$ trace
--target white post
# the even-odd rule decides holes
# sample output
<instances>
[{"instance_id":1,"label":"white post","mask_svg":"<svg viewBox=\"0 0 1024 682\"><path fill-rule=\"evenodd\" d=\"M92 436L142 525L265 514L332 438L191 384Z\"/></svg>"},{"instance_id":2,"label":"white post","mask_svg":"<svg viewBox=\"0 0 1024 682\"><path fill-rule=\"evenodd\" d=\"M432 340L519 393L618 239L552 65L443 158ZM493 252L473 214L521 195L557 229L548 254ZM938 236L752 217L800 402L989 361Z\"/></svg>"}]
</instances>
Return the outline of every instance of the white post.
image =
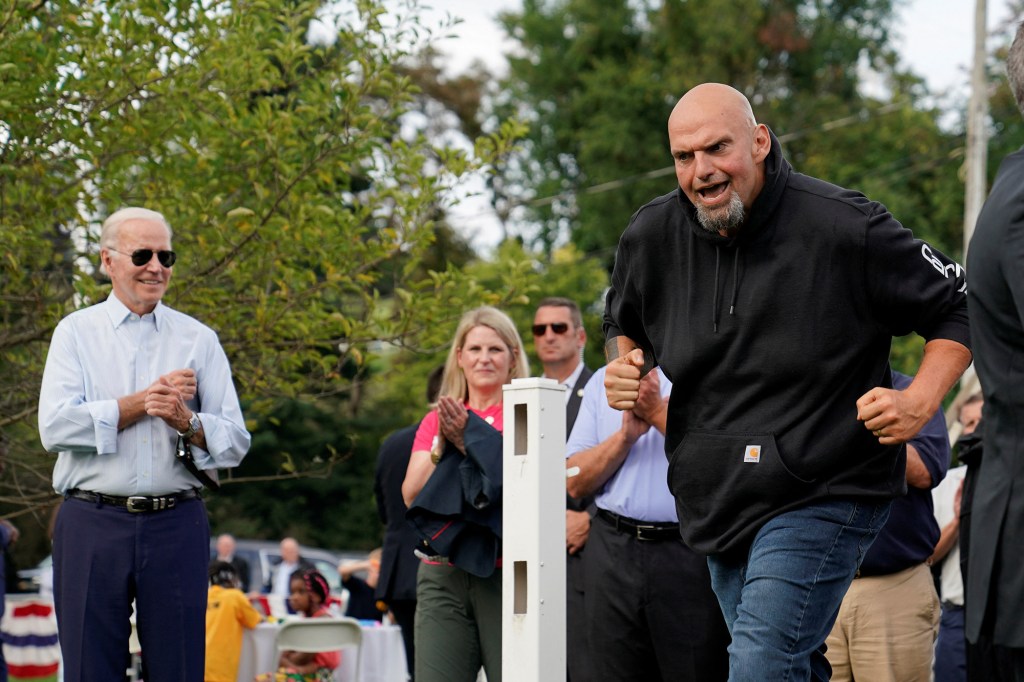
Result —
<instances>
[{"instance_id":1,"label":"white post","mask_svg":"<svg viewBox=\"0 0 1024 682\"><path fill-rule=\"evenodd\" d=\"M566 662L565 454L565 388L551 379L530 378L514 380L504 387L503 511L502 672L504 682L561 682L565 680Z\"/></svg>"}]
</instances>

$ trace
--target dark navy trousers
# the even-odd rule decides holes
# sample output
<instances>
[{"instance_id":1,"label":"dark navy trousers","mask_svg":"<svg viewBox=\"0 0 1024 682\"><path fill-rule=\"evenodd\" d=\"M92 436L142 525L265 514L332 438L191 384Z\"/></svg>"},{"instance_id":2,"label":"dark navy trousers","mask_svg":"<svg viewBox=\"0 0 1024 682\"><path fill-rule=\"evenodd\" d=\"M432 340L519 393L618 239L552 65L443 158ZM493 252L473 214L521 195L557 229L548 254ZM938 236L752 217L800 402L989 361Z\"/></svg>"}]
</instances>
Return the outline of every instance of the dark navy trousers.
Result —
<instances>
[{"instance_id":1,"label":"dark navy trousers","mask_svg":"<svg viewBox=\"0 0 1024 682\"><path fill-rule=\"evenodd\" d=\"M202 682L204 676L205 630L209 556L209 523L202 499L179 501L174 509L134 514L123 508L67 497L58 513L53 540L54 593L65 679L86 682L109 682L123 679L131 661L128 649L133 598L136 603L136 624L147 682Z\"/></svg>"}]
</instances>

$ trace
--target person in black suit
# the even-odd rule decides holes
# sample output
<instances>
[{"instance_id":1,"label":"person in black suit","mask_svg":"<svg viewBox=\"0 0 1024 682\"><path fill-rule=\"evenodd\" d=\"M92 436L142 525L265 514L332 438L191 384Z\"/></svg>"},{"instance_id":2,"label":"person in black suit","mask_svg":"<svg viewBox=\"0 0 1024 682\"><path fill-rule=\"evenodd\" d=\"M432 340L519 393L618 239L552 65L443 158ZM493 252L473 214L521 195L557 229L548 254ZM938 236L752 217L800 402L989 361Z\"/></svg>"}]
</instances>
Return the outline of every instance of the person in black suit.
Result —
<instances>
[{"instance_id":1,"label":"person in black suit","mask_svg":"<svg viewBox=\"0 0 1024 682\"><path fill-rule=\"evenodd\" d=\"M216 543L216 550L217 554L214 560L227 562L233 566L239 579L241 589L243 593L249 593L250 577L250 568L248 562L242 557L235 554L236 546L235 538L230 534L225 533L218 536Z\"/></svg>"},{"instance_id":2,"label":"person in black suit","mask_svg":"<svg viewBox=\"0 0 1024 682\"><path fill-rule=\"evenodd\" d=\"M419 561L413 553L419 538L405 518L407 508L402 497L401 488L407 469L416 432L419 426L418 422L391 434L381 445L377 458L374 489L379 518L386 528L375 595L376 599L384 603L401 629L406 652L409 680L414 680L414 620L416 608L416 584ZM440 365L429 374L426 395L428 404L433 405L437 399L444 367Z\"/></svg>"},{"instance_id":3,"label":"person in black suit","mask_svg":"<svg viewBox=\"0 0 1024 682\"><path fill-rule=\"evenodd\" d=\"M579 306L569 298L549 297L539 302L532 327L536 354L543 367L543 377L554 379L566 387L566 436L567 440L575 422L583 395L583 389L594 372L583 364L582 355L587 339ZM572 682L588 682L596 677L590 669L583 620L583 568L581 555L589 534L591 517L589 511L593 506L593 497L577 499L567 495L566 523L567 573L567 653L568 679Z\"/></svg>"},{"instance_id":4,"label":"person in black suit","mask_svg":"<svg viewBox=\"0 0 1024 682\"><path fill-rule=\"evenodd\" d=\"M1019 613L1024 597L1024 573L1020 569L1020 558L1024 553L1024 497L1019 493L1024 483L1024 445L1019 426L1024 415L1024 367L1019 360L1024 354L1024 185L1024 147L1004 158L990 193L978 217L966 260L971 283L967 291L975 366L985 398L980 429L984 448L970 509L970 544L965 596L967 640L975 645L991 645L996 675L986 679L1024 681L1024 622ZM1024 114L1024 24L1020 25L1006 57L1007 77L1019 108Z\"/></svg>"}]
</instances>

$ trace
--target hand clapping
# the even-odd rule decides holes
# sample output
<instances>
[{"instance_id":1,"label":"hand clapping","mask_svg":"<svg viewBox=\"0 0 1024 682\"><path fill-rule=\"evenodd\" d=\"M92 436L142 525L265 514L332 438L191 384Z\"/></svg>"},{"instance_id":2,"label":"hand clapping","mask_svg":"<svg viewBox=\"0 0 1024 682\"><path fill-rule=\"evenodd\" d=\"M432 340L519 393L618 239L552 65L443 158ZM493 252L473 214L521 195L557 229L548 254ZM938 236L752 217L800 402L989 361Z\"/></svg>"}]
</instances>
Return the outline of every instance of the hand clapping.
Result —
<instances>
[{"instance_id":1,"label":"hand clapping","mask_svg":"<svg viewBox=\"0 0 1024 682\"><path fill-rule=\"evenodd\" d=\"M449 396L442 396L437 402L437 410L439 421L439 429L444 438L453 445L461 452L465 454L463 435L468 418L468 412L463 404Z\"/></svg>"}]
</instances>

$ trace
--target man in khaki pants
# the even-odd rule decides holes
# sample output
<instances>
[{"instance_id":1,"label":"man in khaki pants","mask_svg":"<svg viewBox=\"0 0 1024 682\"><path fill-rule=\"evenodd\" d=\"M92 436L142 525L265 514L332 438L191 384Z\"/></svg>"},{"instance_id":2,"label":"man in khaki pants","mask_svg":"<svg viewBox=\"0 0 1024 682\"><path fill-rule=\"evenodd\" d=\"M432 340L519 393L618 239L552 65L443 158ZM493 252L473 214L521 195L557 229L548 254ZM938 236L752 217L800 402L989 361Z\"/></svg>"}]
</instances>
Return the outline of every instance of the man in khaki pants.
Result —
<instances>
[{"instance_id":1,"label":"man in khaki pants","mask_svg":"<svg viewBox=\"0 0 1024 682\"><path fill-rule=\"evenodd\" d=\"M933 511L931 491L946 476L951 453L941 408L907 445L907 493L893 502L888 520L867 553L841 605L837 619L827 640L826 658L833 668L832 682L867 680L874 682L930 682L934 645L940 618L940 605L931 574L929 560L940 533ZM893 371L893 387L901 390L910 384L910 378Z\"/></svg>"}]
</instances>

